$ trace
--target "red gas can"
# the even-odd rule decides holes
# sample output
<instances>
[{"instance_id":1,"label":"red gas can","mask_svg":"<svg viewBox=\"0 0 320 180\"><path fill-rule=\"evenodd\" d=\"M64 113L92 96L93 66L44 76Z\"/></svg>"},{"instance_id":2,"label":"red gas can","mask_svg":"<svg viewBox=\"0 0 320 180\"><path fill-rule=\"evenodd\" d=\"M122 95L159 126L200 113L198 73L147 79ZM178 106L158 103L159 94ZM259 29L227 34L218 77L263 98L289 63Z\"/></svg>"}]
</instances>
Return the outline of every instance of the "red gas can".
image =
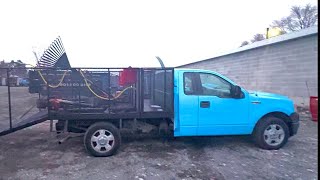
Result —
<instances>
[{"instance_id":1,"label":"red gas can","mask_svg":"<svg viewBox=\"0 0 320 180\"><path fill-rule=\"evenodd\" d=\"M119 85L124 86L131 85L135 83L136 83L137 79L137 70L133 68L130 67L128 68L122 70L124 71L120 72L119 83Z\"/></svg>"},{"instance_id":2,"label":"red gas can","mask_svg":"<svg viewBox=\"0 0 320 180\"><path fill-rule=\"evenodd\" d=\"M318 97L312 96L310 96L310 110L312 118L313 121L317 121L318 119Z\"/></svg>"}]
</instances>

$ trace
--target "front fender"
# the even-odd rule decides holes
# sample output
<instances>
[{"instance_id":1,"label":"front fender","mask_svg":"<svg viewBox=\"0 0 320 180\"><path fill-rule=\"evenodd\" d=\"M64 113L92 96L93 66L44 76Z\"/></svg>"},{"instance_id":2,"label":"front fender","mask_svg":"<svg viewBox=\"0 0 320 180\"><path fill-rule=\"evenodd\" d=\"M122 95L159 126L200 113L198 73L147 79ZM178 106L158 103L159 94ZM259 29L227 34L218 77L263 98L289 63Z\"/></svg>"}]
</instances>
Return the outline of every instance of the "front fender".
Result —
<instances>
[{"instance_id":1,"label":"front fender","mask_svg":"<svg viewBox=\"0 0 320 180\"><path fill-rule=\"evenodd\" d=\"M255 122L256 122L261 119L261 118L267 114L277 112L283 113L287 115L288 116L294 112L287 109L279 108L274 108L272 109L267 110L263 111L260 111L256 113L255 114L255 118L254 116Z\"/></svg>"},{"instance_id":2,"label":"front fender","mask_svg":"<svg viewBox=\"0 0 320 180\"><path fill-rule=\"evenodd\" d=\"M294 109L292 105L292 107L287 105L285 106L269 106L268 104L266 105L260 104L262 105L252 105L252 109L251 107L252 112L251 121L253 124L254 127L255 125L261 118L267 114L272 113L278 112L286 114L289 117L293 112L294 114ZM258 106L260 107L257 107Z\"/></svg>"}]
</instances>

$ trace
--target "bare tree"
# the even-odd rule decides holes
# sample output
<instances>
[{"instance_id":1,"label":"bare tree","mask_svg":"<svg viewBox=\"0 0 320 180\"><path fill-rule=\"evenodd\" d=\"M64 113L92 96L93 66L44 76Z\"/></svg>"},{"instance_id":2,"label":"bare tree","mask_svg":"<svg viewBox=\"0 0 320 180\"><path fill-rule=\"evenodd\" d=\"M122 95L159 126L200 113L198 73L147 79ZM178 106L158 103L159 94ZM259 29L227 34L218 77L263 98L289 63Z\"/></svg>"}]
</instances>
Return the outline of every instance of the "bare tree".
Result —
<instances>
[{"instance_id":1,"label":"bare tree","mask_svg":"<svg viewBox=\"0 0 320 180\"><path fill-rule=\"evenodd\" d=\"M10 62L6 62L3 60L4 61L0 61L0 68L6 68L10 69L9 74L11 75L15 75L21 77L26 77L28 76L26 66L21 60L16 60L18 61L11 60ZM3 77L7 77L7 70L5 69L0 69L0 78Z\"/></svg>"},{"instance_id":2,"label":"bare tree","mask_svg":"<svg viewBox=\"0 0 320 180\"><path fill-rule=\"evenodd\" d=\"M249 42L247 41L243 41L240 46L241 47L242 47L249 44Z\"/></svg>"},{"instance_id":3,"label":"bare tree","mask_svg":"<svg viewBox=\"0 0 320 180\"><path fill-rule=\"evenodd\" d=\"M260 33L254 35L252 40L250 41L253 43L259 41L266 39L265 38L263 34L258 34Z\"/></svg>"},{"instance_id":4,"label":"bare tree","mask_svg":"<svg viewBox=\"0 0 320 180\"><path fill-rule=\"evenodd\" d=\"M287 32L298 31L298 30L307 28L318 24L318 11L317 6L313 6L309 4L308 4L303 7L299 6L292 6L291 10L291 14L287 17L285 17L280 20L276 20L272 23L271 27L277 27L281 28L282 31Z\"/></svg>"}]
</instances>

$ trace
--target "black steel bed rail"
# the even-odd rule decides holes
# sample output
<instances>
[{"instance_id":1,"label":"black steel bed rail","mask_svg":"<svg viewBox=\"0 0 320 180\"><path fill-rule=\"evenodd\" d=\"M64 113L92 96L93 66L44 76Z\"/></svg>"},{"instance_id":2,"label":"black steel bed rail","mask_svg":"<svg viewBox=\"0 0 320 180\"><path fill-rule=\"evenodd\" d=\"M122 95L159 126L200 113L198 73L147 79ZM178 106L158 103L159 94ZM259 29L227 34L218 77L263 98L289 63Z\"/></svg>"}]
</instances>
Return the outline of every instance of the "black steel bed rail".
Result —
<instances>
[{"instance_id":1,"label":"black steel bed rail","mask_svg":"<svg viewBox=\"0 0 320 180\"><path fill-rule=\"evenodd\" d=\"M135 80L127 85L120 85L120 78L127 67L114 67L110 68L92 67L59 68L51 67L34 67L30 68L26 67L0 67L0 81L2 108L7 109L7 114L0 117L0 135L4 135L47 120L65 119L66 120L101 120L131 118L173 118L174 106L174 95L173 90L174 84L174 68L160 68L156 67L140 68L131 67L129 68L135 70L136 76L127 78ZM38 107L39 109L37 113L29 114L21 118L16 115L19 103L26 99L26 93L31 94L27 106L33 107L36 104L45 108ZM27 84L19 85L18 78L24 79ZM59 101L60 108L54 107L53 100ZM8 123L4 129L4 122ZM19 95L16 91L24 95ZM8 94L6 98L4 94Z\"/></svg>"}]
</instances>

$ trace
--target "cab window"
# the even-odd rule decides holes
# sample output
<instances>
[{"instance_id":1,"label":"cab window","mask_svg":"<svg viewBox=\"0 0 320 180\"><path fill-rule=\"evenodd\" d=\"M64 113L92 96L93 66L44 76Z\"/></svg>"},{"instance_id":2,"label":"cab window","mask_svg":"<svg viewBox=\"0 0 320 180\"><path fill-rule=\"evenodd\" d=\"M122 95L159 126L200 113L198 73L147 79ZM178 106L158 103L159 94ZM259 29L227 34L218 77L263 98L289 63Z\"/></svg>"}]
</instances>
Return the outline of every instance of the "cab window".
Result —
<instances>
[{"instance_id":1,"label":"cab window","mask_svg":"<svg viewBox=\"0 0 320 180\"><path fill-rule=\"evenodd\" d=\"M190 95L195 94L195 90L196 90L195 86L194 77L194 73L184 73L184 92L186 95Z\"/></svg>"},{"instance_id":2,"label":"cab window","mask_svg":"<svg viewBox=\"0 0 320 180\"><path fill-rule=\"evenodd\" d=\"M223 98L230 98L231 96L231 89L232 85L228 82L220 77L217 76L212 74L206 73L199 73L200 77L201 84L200 91L199 93L202 95L215 96Z\"/></svg>"}]
</instances>

